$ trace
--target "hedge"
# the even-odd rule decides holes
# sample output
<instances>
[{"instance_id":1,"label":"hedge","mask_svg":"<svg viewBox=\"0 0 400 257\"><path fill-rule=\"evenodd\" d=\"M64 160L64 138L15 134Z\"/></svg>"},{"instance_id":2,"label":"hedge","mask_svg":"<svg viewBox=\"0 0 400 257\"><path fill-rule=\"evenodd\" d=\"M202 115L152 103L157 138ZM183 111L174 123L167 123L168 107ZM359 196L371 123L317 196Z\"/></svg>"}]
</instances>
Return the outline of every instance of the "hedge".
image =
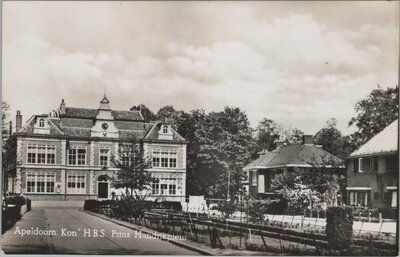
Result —
<instances>
[{"instance_id":1,"label":"hedge","mask_svg":"<svg viewBox=\"0 0 400 257\"><path fill-rule=\"evenodd\" d=\"M2 209L2 234L14 225L21 217L21 205L16 205L12 206L5 208Z\"/></svg>"},{"instance_id":2,"label":"hedge","mask_svg":"<svg viewBox=\"0 0 400 257\"><path fill-rule=\"evenodd\" d=\"M353 225L353 210L348 207L329 207L326 214L326 234L328 241L330 245L333 249L341 249L348 248L352 245Z\"/></svg>"},{"instance_id":3,"label":"hedge","mask_svg":"<svg viewBox=\"0 0 400 257\"><path fill-rule=\"evenodd\" d=\"M182 211L182 207L180 202L167 202L165 201L161 202L145 201L146 207L147 205L149 209L158 209L167 210ZM110 208L110 206L114 204L114 203L119 200L104 200L102 201L91 199L87 200L85 200L84 205L84 210L92 211L99 208Z\"/></svg>"}]
</instances>

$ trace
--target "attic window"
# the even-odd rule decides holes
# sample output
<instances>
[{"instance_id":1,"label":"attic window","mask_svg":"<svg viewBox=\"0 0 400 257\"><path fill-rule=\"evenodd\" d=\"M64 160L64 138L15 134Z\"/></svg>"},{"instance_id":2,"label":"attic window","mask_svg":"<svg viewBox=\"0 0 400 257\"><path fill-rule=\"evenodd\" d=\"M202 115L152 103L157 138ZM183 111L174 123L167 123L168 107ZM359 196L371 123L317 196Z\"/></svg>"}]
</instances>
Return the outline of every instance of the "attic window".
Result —
<instances>
[{"instance_id":1,"label":"attic window","mask_svg":"<svg viewBox=\"0 0 400 257\"><path fill-rule=\"evenodd\" d=\"M39 127L44 127L44 122L45 122L43 118L42 117L39 121Z\"/></svg>"},{"instance_id":2,"label":"attic window","mask_svg":"<svg viewBox=\"0 0 400 257\"><path fill-rule=\"evenodd\" d=\"M162 132L163 134L167 134L168 132L168 127L169 126L165 125L164 124Z\"/></svg>"}]
</instances>

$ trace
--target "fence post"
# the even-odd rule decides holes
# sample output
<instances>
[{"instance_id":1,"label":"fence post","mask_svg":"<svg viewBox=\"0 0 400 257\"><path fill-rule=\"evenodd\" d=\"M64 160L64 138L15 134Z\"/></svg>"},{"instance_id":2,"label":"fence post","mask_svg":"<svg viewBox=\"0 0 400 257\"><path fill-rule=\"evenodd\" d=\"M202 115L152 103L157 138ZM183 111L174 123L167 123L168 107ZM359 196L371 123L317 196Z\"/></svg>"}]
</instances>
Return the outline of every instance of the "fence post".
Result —
<instances>
[{"instance_id":1,"label":"fence post","mask_svg":"<svg viewBox=\"0 0 400 257\"><path fill-rule=\"evenodd\" d=\"M264 238L262 234L261 237L261 238L263 242L264 248L265 246L265 251L267 251L267 246ZM261 234L261 229L260 232Z\"/></svg>"},{"instance_id":2,"label":"fence post","mask_svg":"<svg viewBox=\"0 0 400 257\"><path fill-rule=\"evenodd\" d=\"M383 222L382 215L382 213L379 213L378 216L378 222L381 223Z\"/></svg>"},{"instance_id":3,"label":"fence post","mask_svg":"<svg viewBox=\"0 0 400 257\"><path fill-rule=\"evenodd\" d=\"M368 223L370 223L371 219L371 212L368 212Z\"/></svg>"}]
</instances>

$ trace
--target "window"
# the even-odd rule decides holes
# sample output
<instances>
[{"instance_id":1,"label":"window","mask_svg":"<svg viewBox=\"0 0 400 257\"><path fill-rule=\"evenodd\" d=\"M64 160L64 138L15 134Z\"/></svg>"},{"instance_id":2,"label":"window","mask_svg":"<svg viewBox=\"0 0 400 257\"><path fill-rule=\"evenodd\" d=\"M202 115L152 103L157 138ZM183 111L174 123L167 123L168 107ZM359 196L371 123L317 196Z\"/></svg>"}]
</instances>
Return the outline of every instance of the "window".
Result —
<instances>
[{"instance_id":1,"label":"window","mask_svg":"<svg viewBox=\"0 0 400 257\"><path fill-rule=\"evenodd\" d=\"M79 194L84 194L86 193L86 189L85 184L86 186L85 180L86 182L86 176L84 175L68 175L67 180L67 191L68 193Z\"/></svg>"},{"instance_id":2,"label":"window","mask_svg":"<svg viewBox=\"0 0 400 257\"><path fill-rule=\"evenodd\" d=\"M152 165L153 167L172 168L176 168L177 166L177 150L160 150L156 149L158 150L153 150L152 159Z\"/></svg>"},{"instance_id":3,"label":"window","mask_svg":"<svg viewBox=\"0 0 400 257\"><path fill-rule=\"evenodd\" d=\"M28 173L27 176L27 184L26 189L27 187L27 192L34 193L54 193L55 179L55 174L53 173Z\"/></svg>"},{"instance_id":4,"label":"window","mask_svg":"<svg viewBox=\"0 0 400 257\"><path fill-rule=\"evenodd\" d=\"M56 148L54 145L28 145L27 150L27 163L28 163L35 164L33 163L42 164L55 164L55 160Z\"/></svg>"},{"instance_id":5,"label":"window","mask_svg":"<svg viewBox=\"0 0 400 257\"><path fill-rule=\"evenodd\" d=\"M152 194L154 195L158 195L159 193L159 188L160 184L159 186L159 181L156 181L152 183Z\"/></svg>"},{"instance_id":6,"label":"window","mask_svg":"<svg viewBox=\"0 0 400 257\"><path fill-rule=\"evenodd\" d=\"M55 156L56 150L55 146L48 146L47 149L47 163L52 164L56 163L55 162Z\"/></svg>"},{"instance_id":7,"label":"window","mask_svg":"<svg viewBox=\"0 0 400 257\"><path fill-rule=\"evenodd\" d=\"M170 186L169 184L169 194L171 195L175 195L176 193L176 185L175 184L171 184Z\"/></svg>"},{"instance_id":8,"label":"window","mask_svg":"<svg viewBox=\"0 0 400 257\"><path fill-rule=\"evenodd\" d=\"M86 148L79 147L75 147L68 150L68 164L71 165L86 165Z\"/></svg>"},{"instance_id":9,"label":"window","mask_svg":"<svg viewBox=\"0 0 400 257\"><path fill-rule=\"evenodd\" d=\"M172 168L176 168L177 166L177 152L175 151L170 151L169 162L169 167Z\"/></svg>"},{"instance_id":10,"label":"window","mask_svg":"<svg viewBox=\"0 0 400 257\"><path fill-rule=\"evenodd\" d=\"M45 120L43 118L39 120L39 127L44 127Z\"/></svg>"},{"instance_id":11,"label":"window","mask_svg":"<svg viewBox=\"0 0 400 257\"><path fill-rule=\"evenodd\" d=\"M161 195L167 195L168 193L168 185L166 184L161 184Z\"/></svg>"},{"instance_id":12,"label":"window","mask_svg":"<svg viewBox=\"0 0 400 257\"><path fill-rule=\"evenodd\" d=\"M27 154L28 158L28 163L36 163L36 146L28 146Z\"/></svg>"},{"instance_id":13,"label":"window","mask_svg":"<svg viewBox=\"0 0 400 257\"><path fill-rule=\"evenodd\" d=\"M368 204L368 193L366 192L362 192L350 191L349 198L349 204L355 206L367 206Z\"/></svg>"},{"instance_id":14,"label":"window","mask_svg":"<svg viewBox=\"0 0 400 257\"><path fill-rule=\"evenodd\" d=\"M152 162L152 166L155 167L160 167L160 152L158 150L154 150L153 153Z\"/></svg>"},{"instance_id":15,"label":"window","mask_svg":"<svg viewBox=\"0 0 400 257\"><path fill-rule=\"evenodd\" d=\"M108 166L108 161L109 149L100 149L100 166Z\"/></svg>"},{"instance_id":16,"label":"window","mask_svg":"<svg viewBox=\"0 0 400 257\"><path fill-rule=\"evenodd\" d=\"M378 163L377 158L373 157L374 158L359 158L359 172L376 172L378 167Z\"/></svg>"},{"instance_id":17,"label":"window","mask_svg":"<svg viewBox=\"0 0 400 257\"><path fill-rule=\"evenodd\" d=\"M152 192L153 195L182 195L183 193L183 179L181 178L166 178L160 177L157 182L155 182L151 184Z\"/></svg>"},{"instance_id":18,"label":"window","mask_svg":"<svg viewBox=\"0 0 400 257\"><path fill-rule=\"evenodd\" d=\"M163 128L162 132L163 130L163 134L167 134L168 132L168 126L166 125L164 125Z\"/></svg>"},{"instance_id":19,"label":"window","mask_svg":"<svg viewBox=\"0 0 400 257\"><path fill-rule=\"evenodd\" d=\"M396 156L387 156L386 158L385 156L386 171L396 171L398 168L398 161Z\"/></svg>"}]
</instances>

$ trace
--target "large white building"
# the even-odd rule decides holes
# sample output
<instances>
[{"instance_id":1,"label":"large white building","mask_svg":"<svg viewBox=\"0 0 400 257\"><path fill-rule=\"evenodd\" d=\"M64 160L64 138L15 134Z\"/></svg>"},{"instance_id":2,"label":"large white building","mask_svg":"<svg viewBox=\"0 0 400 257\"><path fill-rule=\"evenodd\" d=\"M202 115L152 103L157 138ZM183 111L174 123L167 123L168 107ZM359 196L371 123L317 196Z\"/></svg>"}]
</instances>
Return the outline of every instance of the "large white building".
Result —
<instances>
[{"instance_id":1,"label":"large white building","mask_svg":"<svg viewBox=\"0 0 400 257\"><path fill-rule=\"evenodd\" d=\"M8 192L13 193L22 193L31 199L52 200L78 200L92 198L103 199L110 198L113 192L121 192L112 187L111 179L117 169L112 165L111 158L116 156L119 148L126 142L131 142L135 139L143 142L145 157L150 159L152 163L151 171L153 176L158 178L158 182L151 185L151 199L160 198L170 201L184 201L186 190L185 186L186 178L186 149L187 143L171 126L157 122L146 123L140 111L117 111L111 109L109 100L104 96L98 109L91 109L67 107L63 99L59 108L48 115L34 115L22 126L22 114L17 112L16 132L8 140L9 155L15 156L15 165L9 165L7 173L8 178Z\"/></svg>"}]
</instances>

